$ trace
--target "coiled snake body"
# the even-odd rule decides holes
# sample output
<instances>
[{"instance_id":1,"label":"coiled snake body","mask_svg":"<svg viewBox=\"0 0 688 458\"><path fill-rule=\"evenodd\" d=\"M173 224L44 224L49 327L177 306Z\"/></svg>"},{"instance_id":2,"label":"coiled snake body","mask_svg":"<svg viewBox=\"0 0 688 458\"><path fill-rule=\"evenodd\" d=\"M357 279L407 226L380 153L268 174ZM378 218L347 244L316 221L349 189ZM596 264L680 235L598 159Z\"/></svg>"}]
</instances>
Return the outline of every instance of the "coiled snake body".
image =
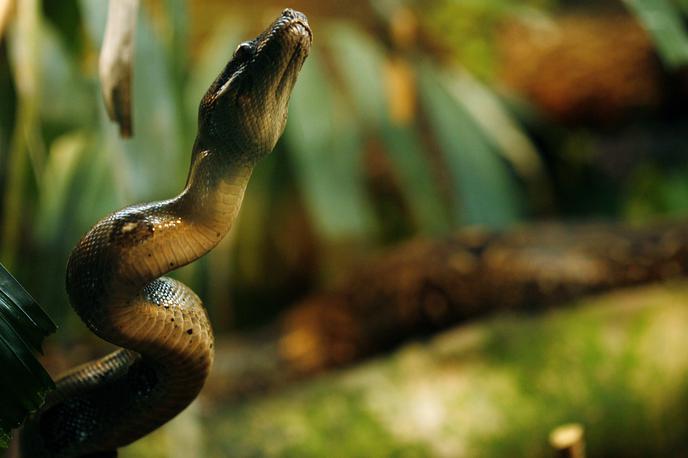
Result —
<instances>
[{"instance_id":1,"label":"coiled snake body","mask_svg":"<svg viewBox=\"0 0 688 458\"><path fill-rule=\"evenodd\" d=\"M74 369L57 382L57 390L42 409L27 423L21 437L23 457L71 457L104 455L149 433L176 415L194 399L202 387L213 361L213 335L206 313L198 296L181 282L161 276L200 257L214 247L229 230L238 212L247 183L256 162L271 151L284 129L289 98L300 69L309 51L312 37L305 15L286 9L271 26L254 40L240 44L229 62L202 99L199 110L199 125L186 186L178 196L170 200L128 207L103 218L81 240L73 251L68 262L66 286L73 307L92 331L104 339L124 348L108 356Z\"/></svg>"}]
</instances>

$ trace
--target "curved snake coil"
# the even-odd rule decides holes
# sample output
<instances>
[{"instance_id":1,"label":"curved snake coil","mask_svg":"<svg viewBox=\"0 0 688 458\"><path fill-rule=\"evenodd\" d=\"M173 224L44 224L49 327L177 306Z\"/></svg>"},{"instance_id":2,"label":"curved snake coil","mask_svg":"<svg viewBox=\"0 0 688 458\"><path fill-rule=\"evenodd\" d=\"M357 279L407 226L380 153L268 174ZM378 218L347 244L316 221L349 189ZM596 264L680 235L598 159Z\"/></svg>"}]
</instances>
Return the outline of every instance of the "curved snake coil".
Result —
<instances>
[{"instance_id":1,"label":"curved snake coil","mask_svg":"<svg viewBox=\"0 0 688 458\"><path fill-rule=\"evenodd\" d=\"M198 129L186 186L179 195L169 200L127 207L102 219L81 240L71 254L67 269L66 287L74 309L91 330L100 337L124 349L76 368L58 380L56 391L43 408L26 425L20 437L23 457L115 456L117 448L130 443L154 430L184 409L198 394L204 383L213 360L213 336L206 312L198 296L182 283L161 275L195 260L213 248L229 230L237 214L254 164L272 150L285 127L288 101L300 69L309 52L312 37L306 16L287 8L267 30L253 40L240 44L231 59L203 97L199 110Z\"/></svg>"}]
</instances>

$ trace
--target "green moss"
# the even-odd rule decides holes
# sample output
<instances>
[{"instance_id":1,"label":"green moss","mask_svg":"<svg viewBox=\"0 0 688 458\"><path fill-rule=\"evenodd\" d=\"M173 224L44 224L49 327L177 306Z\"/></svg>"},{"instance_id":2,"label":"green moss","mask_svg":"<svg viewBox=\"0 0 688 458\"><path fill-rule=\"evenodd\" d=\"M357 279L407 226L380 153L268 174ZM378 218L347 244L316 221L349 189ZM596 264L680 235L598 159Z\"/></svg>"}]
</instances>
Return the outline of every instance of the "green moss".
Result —
<instances>
[{"instance_id":1,"label":"green moss","mask_svg":"<svg viewBox=\"0 0 688 458\"><path fill-rule=\"evenodd\" d=\"M356 457L381 456L408 457L428 456L419 444L405 443L392 437L365 406L361 393L336 384L332 387L331 380L324 380L303 391L292 391L284 395L240 406L214 418L208 424L210 435L218 440L210 445L210 456L227 456L256 457L274 456L287 457L316 457L331 456L335 450L337 456Z\"/></svg>"},{"instance_id":2,"label":"green moss","mask_svg":"<svg viewBox=\"0 0 688 458\"><path fill-rule=\"evenodd\" d=\"M504 316L457 328L426 342L409 344L396 352L366 364L237 405L217 406L199 416L206 457L312 457L331 456L354 457L426 457L445 456L458 457L551 456L546 437L555 426L572 421L584 424L589 456L677 456L685 447L685 438L688 434L688 359L684 358L688 342L687 285L630 289L578 302L565 309L529 316Z\"/></svg>"}]
</instances>

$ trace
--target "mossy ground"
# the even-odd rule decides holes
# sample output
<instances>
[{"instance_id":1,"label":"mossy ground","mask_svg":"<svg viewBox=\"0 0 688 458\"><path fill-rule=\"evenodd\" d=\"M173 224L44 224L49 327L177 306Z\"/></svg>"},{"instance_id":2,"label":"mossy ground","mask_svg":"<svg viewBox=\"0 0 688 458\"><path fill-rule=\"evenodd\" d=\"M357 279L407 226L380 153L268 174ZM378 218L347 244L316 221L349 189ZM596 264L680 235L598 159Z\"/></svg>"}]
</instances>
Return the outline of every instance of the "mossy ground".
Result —
<instances>
[{"instance_id":1,"label":"mossy ground","mask_svg":"<svg viewBox=\"0 0 688 458\"><path fill-rule=\"evenodd\" d=\"M688 283L629 289L580 301L568 307L526 316L501 316L456 328L425 342L411 343L389 355L348 370L338 372L289 388L283 392L235 405L217 406L207 400L178 420L196 424L194 455L214 457L383 457L457 457L550 456L546 436L558 424L574 421L585 425L589 456L674 456L685 449L684 439L688 433L688 415L684 414L688 396ZM124 458L170 456L168 450L177 448L173 424L122 451Z\"/></svg>"}]
</instances>

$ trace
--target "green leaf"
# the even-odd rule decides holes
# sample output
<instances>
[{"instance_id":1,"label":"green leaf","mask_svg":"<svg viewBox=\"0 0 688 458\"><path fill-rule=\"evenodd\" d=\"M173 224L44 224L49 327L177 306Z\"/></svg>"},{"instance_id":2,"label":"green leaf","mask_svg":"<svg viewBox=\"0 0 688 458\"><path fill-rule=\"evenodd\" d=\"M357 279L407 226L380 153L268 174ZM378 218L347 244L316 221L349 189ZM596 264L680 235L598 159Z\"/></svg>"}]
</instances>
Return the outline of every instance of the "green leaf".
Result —
<instances>
[{"instance_id":1,"label":"green leaf","mask_svg":"<svg viewBox=\"0 0 688 458\"><path fill-rule=\"evenodd\" d=\"M436 180L433 175L422 144L418 134L412 127L400 126L387 122L381 128L382 138L387 149L387 153L400 180L415 222L420 231L427 234L438 234L448 231L451 226L448 213L442 200Z\"/></svg>"},{"instance_id":2,"label":"green leaf","mask_svg":"<svg viewBox=\"0 0 688 458\"><path fill-rule=\"evenodd\" d=\"M552 197L552 189L543 163L535 146L515 120L515 115L509 112L502 101L491 91L467 72L455 67L450 67L442 71L441 78L450 95L458 105L462 106L478 126L490 148L507 161L524 182L527 188L529 201L535 205L548 203Z\"/></svg>"},{"instance_id":3,"label":"green leaf","mask_svg":"<svg viewBox=\"0 0 688 458\"><path fill-rule=\"evenodd\" d=\"M505 163L501 161L477 124L464 107L451 97L438 72L428 65L424 64L419 66L419 80L422 103L432 126L452 177L455 189L453 214L457 220L467 224L479 224L494 227L502 227L517 220L519 203L516 197L520 193L514 182Z\"/></svg>"},{"instance_id":4,"label":"green leaf","mask_svg":"<svg viewBox=\"0 0 688 458\"><path fill-rule=\"evenodd\" d=\"M40 351L43 338L56 330L55 325L35 301L1 264L0 266L0 363L2 370L0 377L0 448L6 447L9 439L9 430L20 425L27 415L41 406L48 391L54 388L53 381L34 356L33 352Z\"/></svg>"},{"instance_id":5,"label":"green leaf","mask_svg":"<svg viewBox=\"0 0 688 458\"><path fill-rule=\"evenodd\" d=\"M37 36L40 46L40 63L39 84L41 96L47 99L50 103L40 103L38 107L43 123L61 126L65 125L74 128L92 125L96 112L96 100L91 93L94 81L85 77L78 67L79 62L74 60L67 50L54 29L47 22L42 22ZM97 102L101 103L98 97Z\"/></svg>"},{"instance_id":6,"label":"green leaf","mask_svg":"<svg viewBox=\"0 0 688 458\"><path fill-rule=\"evenodd\" d=\"M326 77L318 52L314 50L305 64L291 99L289 118L284 138L289 148L290 156L296 164L295 170L304 195L307 207L320 233L331 239L360 238L370 234L373 228L371 214L365 194L361 158L363 147L359 128L350 109L341 99L340 93L334 89Z\"/></svg>"},{"instance_id":7,"label":"green leaf","mask_svg":"<svg viewBox=\"0 0 688 458\"><path fill-rule=\"evenodd\" d=\"M363 32L357 28L342 23L329 27L327 37L329 46L332 51L332 60L341 75L357 109L358 117L365 123L379 124L386 114L386 103L385 90L382 75L384 58L383 50Z\"/></svg>"},{"instance_id":8,"label":"green leaf","mask_svg":"<svg viewBox=\"0 0 688 458\"><path fill-rule=\"evenodd\" d=\"M357 115L370 130L376 130L380 135L395 173L400 179L402 192L409 206L416 226L422 233L435 234L443 232L449 229L448 215L445 209L422 144L413 127L396 125L389 119L383 79L383 65L385 57L378 45L359 29L342 24L331 28L328 35L334 63L339 72L357 109Z\"/></svg>"},{"instance_id":9,"label":"green leaf","mask_svg":"<svg viewBox=\"0 0 688 458\"><path fill-rule=\"evenodd\" d=\"M544 173L544 167L535 146L506 110L497 96L481 83L467 72L457 68L450 68L442 72L442 80L447 88L451 97L459 104L463 106L480 128L492 148L511 164L517 173L527 181L540 181Z\"/></svg>"},{"instance_id":10,"label":"green leaf","mask_svg":"<svg viewBox=\"0 0 688 458\"><path fill-rule=\"evenodd\" d=\"M675 4L667 0L624 0L628 7L634 13L653 39L664 62L671 67L678 67L688 64L688 37L681 13ZM684 1L681 6L686 12L686 6Z\"/></svg>"},{"instance_id":11,"label":"green leaf","mask_svg":"<svg viewBox=\"0 0 688 458\"><path fill-rule=\"evenodd\" d=\"M181 120L178 115L183 109L180 98L175 97L174 75L161 38L153 27L151 19L142 7L137 23L133 89L134 138L125 142L118 138L111 142L126 170L125 188L127 192L127 201L146 201L150 199L168 198L181 190L187 174L192 140L185 139L182 133ZM107 126L108 134L113 135L112 125ZM161 174L161 165L165 167Z\"/></svg>"}]
</instances>

